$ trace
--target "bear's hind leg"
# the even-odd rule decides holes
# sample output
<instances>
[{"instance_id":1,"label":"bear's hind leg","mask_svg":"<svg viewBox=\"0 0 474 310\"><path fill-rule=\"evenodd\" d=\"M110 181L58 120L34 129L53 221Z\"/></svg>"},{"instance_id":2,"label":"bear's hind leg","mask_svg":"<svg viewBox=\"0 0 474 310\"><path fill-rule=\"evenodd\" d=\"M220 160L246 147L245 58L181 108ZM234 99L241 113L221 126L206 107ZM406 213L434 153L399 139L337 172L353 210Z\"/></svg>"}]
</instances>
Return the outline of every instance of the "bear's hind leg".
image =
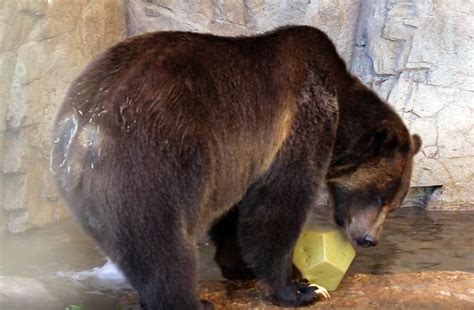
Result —
<instances>
[{"instance_id":1,"label":"bear's hind leg","mask_svg":"<svg viewBox=\"0 0 474 310\"><path fill-rule=\"evenodd\" d=\"M247 280L254 279L255 276L250 267L241 257L241 250L238 241L237 231L239 211L240 204L238 204L216 221L209 232L211 239L216 247L215 261L219 266L221 270L222 276L230 280Z\"/></svg>"},{"instance_id":2,"label":"bear's hind leg","mask_svg":"<svg viewBox=\"0 0 474 310\"><path fill-rule=\"evenodd\" d=\"M116 262L131 284L138 291L142 305L146 310L165 309L212 309L212 307L204 307L198 302L197 289L197 260L194 243L190 242L185 242L182 237L170 231L153 231L143 225L141 231L126 230L118 238L117 248L111 252L112 259Z\"/></svg>"}]
</instances>

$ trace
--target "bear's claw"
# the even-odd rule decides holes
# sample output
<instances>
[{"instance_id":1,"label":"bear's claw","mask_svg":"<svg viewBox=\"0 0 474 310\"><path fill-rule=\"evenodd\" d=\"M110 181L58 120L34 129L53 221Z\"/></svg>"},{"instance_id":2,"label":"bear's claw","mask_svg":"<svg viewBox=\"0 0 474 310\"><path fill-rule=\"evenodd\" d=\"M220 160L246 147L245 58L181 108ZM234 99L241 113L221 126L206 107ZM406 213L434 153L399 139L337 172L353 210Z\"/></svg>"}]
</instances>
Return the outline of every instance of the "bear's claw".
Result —
<instances>
[{"instance_id":1,"label":"bear's claw","mask_svg":"<svg viewBox=\"0 0 474 310\"><path fill-rule=\"evenodd\" d=\"M311 287L315 288L315 293L318 295L322 295L325 299L329 299L331 297L329 293L326 288L323 287L319 285L314 284L310 284L309 287Z\"/></svg>"}]
</instances>

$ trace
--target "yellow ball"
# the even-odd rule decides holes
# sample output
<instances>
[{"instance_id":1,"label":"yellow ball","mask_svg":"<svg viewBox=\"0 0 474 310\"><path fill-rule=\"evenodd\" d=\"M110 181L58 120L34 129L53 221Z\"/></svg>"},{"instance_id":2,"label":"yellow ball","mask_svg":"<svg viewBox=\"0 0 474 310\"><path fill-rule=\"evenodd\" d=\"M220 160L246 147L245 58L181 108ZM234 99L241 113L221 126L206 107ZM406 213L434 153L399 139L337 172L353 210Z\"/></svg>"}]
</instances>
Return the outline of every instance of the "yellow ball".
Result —
<instances>
[{"instance_id":1,"label":"yellow ball","mask_svg":"<svg viewBox=\"0 0 474 310\"><path fill-rule=\"evenodd\" d=\"M323 229L304 231L298 240L294 250L293 261L294 265L298 268L304 278L308 280L310 283L322 286L329 291L336 290L352 262L355 257L356 253L350 241L343 232L338 229L331 228Z\"/></svg>"}]
</instances>

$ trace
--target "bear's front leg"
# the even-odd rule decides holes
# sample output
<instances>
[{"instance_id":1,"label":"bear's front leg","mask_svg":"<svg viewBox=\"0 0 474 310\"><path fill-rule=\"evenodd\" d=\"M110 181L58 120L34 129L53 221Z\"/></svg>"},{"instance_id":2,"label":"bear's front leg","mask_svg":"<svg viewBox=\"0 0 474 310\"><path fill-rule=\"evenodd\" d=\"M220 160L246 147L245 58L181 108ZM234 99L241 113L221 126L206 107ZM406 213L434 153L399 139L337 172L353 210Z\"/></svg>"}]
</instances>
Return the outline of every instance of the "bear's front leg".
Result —
<instances>
[{"instance_id":1,"label":"bear's front leg","mask_svg":"<svg viewBox=\"0 0 474 310\"><path fill-rule=\"evenodd\" d=\"M215 222L209 232L210 237L216 248L215 260L219 267L220 267L222 276L230 280L248 280L255 279L255 276L250 267L247 263L243 261L237 233L238 225L239 210L242 204L238 204L217 220Z\"/></svg>"},{"instance_id":2,"label":"bear's front leg","mask_svg":"<svg viewBox=\"0 0 474 310\"><path fill-rule=\"evenodd\" d=\"M244 197L250 202L241 204L238 233L243 258L251 267L258 279L262 280L268 294L274 303L283 306L301 306L309 304L315 301L317 296L314 288L305 283L295 283L292 279L292 257L295 244L305 222L307 214L314 199L316 188L314 179L304 174L312 175L309 171L305 170L303 172L295 171L280 178L274 178L270 180L263 180L261 185L257 185Z\"/></svg>"}]
</instances>

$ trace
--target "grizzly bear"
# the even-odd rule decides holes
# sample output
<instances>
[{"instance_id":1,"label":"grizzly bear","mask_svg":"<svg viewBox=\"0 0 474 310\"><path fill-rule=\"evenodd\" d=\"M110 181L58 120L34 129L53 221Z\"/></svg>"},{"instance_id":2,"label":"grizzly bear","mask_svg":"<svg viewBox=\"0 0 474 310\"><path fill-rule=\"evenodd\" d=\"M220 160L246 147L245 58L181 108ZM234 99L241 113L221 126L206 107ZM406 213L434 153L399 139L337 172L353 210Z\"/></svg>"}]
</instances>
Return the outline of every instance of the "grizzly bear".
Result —
<instances>
[{"instance_id":1,"label":"grizzly bear","mask_svg":"<svg viewBox=\"0 0 474 310\"><path fill-rule=\"evenodd\" d=\"M210 302L198 300L196 242L202 232L208 232L217 247L216 260L227 278L258 278L275 305L300 306L314 302L316 295L313 288L292 280L292 251L321 185L326 182L334 199L335 219L356 245L375 246L386 215L400 204L407 191L411 176L413 157L420 147L420 137L410 134L400 118L392 108L347 71L333 44L322 31L308 26L290 26L252 37L222 37L206 34L179 32L157 32L134 37L114 46L95 59L72 83L55 121L51 163L60 191L78 221L122 271L139 293L141 304L148 309L186 309L213 308Z\"/></svg>"}]
</instances>

